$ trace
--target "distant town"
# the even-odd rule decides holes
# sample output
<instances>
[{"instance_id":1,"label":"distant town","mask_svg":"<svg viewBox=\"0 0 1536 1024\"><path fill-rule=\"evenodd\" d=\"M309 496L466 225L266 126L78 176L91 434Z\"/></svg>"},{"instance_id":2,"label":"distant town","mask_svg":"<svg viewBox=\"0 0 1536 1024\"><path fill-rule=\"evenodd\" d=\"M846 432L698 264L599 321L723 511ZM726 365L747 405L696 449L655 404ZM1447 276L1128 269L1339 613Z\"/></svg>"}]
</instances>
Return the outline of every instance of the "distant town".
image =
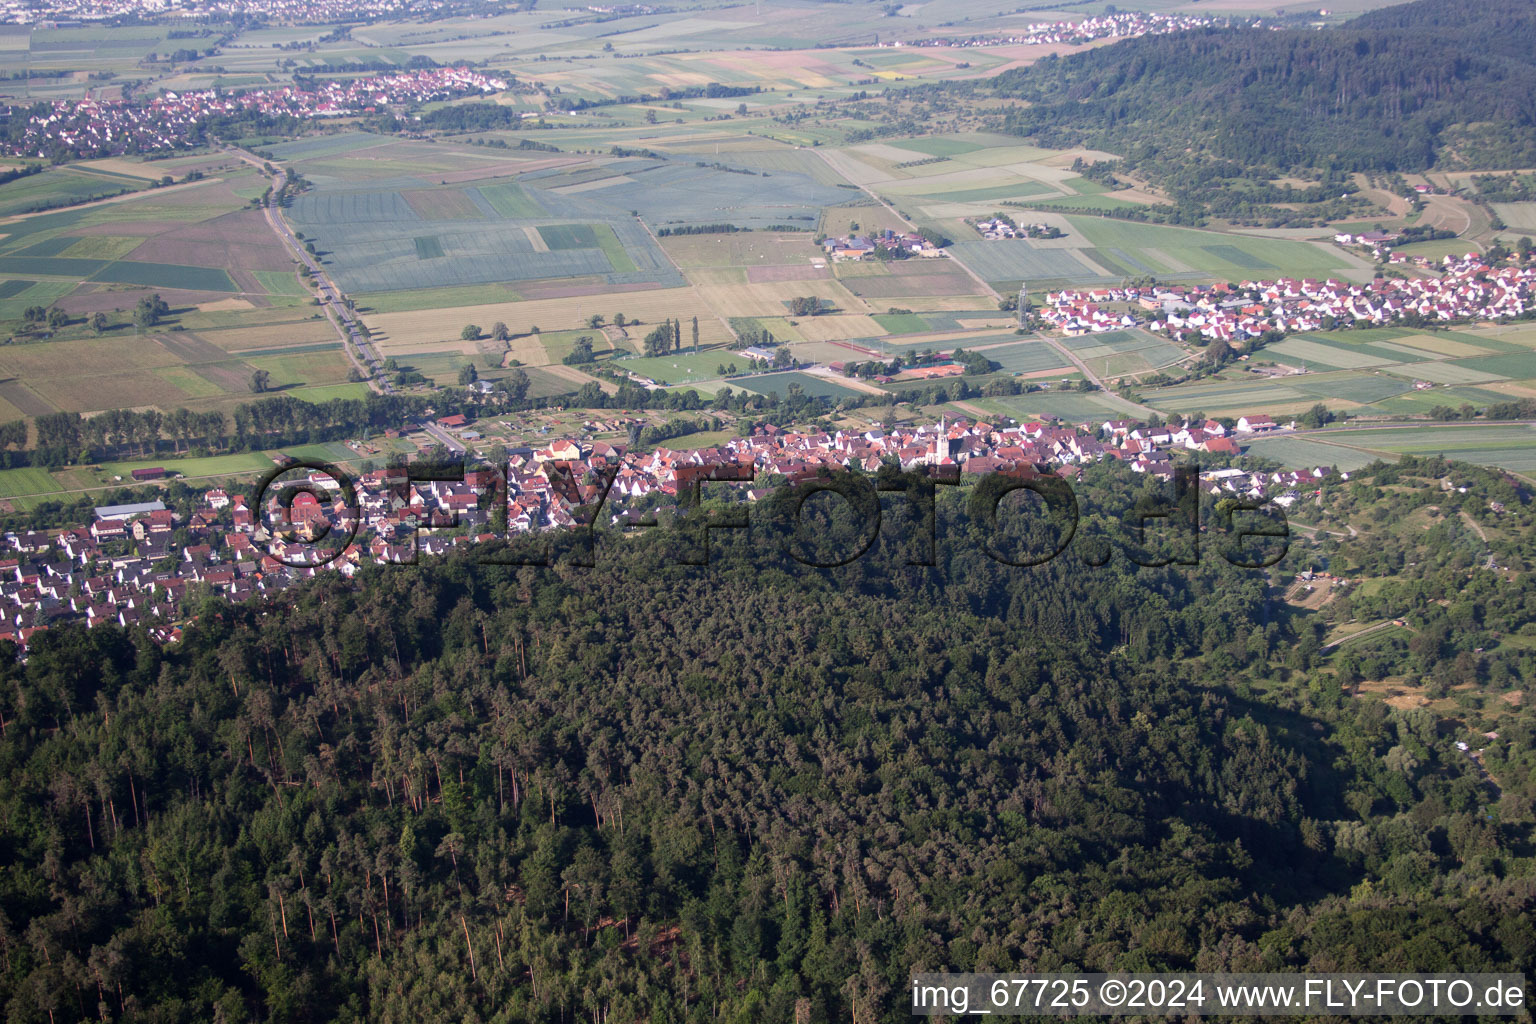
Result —
<instances>
[{"instance_id":1,"label":"distant town","mask_svg":"<svg viewBox=\"0 0 1536 1024\"><path fill-rule=\"evenodd\" d=\"M1235 24L1234 20L1190 15L1173 15L1135 11L1098 15L1078 21L1059 21L1032 25L1027 31L1009 35L945 36L879 44L897 47L947 46L970 47L1010 45L1058 45L1077 46L1100 40L1172 33L1217 25ZM1259 24L1255 19L1244 24Z\"/></svg>"},{"instance_id":2,"label":"distant town","mask_svg":"<svg viewBox=\"0 0 1536 1024\"><path fill-rule=\"evenodd\" d=\"M48 158L60 151L92 156L156 153L186 148L203 143L201 127L213 118L246 113L312 119L367 114L397 104L418 104L507 90L508 81L458 66L381 74L347 80L325 80L309 91L292 86L258 88L231 93L216 89L161 93L145 103L91 99L54 101L45 112L31 114L21 135L7 144L6 152L13 156Z\"/></svg>"},{"instance_id":3,"label":"distant town","mask_svg":"<svg viewBox=\"0 0 1536 1024\"><path fill-rule=\"evenodd\" d=\"M1378 326L1402 322L1446 323L1455 321L1513 319L1535 309L1536 265L1492 267L1480 254L1472 253L1445 257L1440 265L1441 277L1376 277L1369 285L1337 280L1291 279L1240 282L1235 289L1224 284L1198 286L1152 285L1063 290L1046 293L1043 306L1033 312L1047 325L1071 335L1141 326L1183 342L1242 342L1270 332L1302 333L1362 323Z\"/></svg>"},{"instance_id":4,"label":"distant town","mask_svg":"<svg viewBox=\"0 0 1536 1024\"><path fill-rule=\"evenodd\" d=\"M0 22L62 28L126 18L138 19L241 16L289 24L323 24L386 17L431 17L461 5L443 0L50 0L45 4L23 0L9 0L0 5Z\"/></svg>"}]
</instances>

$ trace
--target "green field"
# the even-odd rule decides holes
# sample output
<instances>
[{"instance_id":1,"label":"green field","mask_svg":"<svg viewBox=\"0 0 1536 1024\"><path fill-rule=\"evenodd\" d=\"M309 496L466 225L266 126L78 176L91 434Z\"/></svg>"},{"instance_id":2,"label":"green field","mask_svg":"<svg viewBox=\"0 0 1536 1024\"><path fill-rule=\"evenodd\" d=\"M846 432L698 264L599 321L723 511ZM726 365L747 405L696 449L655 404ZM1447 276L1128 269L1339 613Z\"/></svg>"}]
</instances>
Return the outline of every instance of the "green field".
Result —
<instances>
[{"instance_id":1,"label":"green field","mask_svg":"<svg viewBox=\"0 0 1536 1024\"><path fill-rule=\"evenodd\" d=\"M905 334L923 332L931 329L927 320L920 315L913 313L905 314L875 314L871 317L890 334Z\"/></svg>"},{"instance_id":2,"label":"green field","mask_svg":"<svg viewBox=\"0 0 1536 1024\"><path fill-rule=\"evenodd\" d=\"M742 383L759 394L777 393L780 398L786 397L790 384L798 384L805 395L813 397L826 398L834 401L863 393L838 383L826 377L794 371L753 376L745 379Z\"/></svg>"},{"instance_id":3,"label":"green field","mask_svg":"<svg viewBox=\"0 0 1536 1024\"><path fill-rule=\"evenodd\" d=\"M1106 195L1071 195L1032 200L1029 206L1047 210L1094 211L1103 211L1123 208L1138 207L1144 205L1130 200Z\"/></svg>"},{"instance_id":4,"label":"green field","mask_svg":"<svg viewBox=\"0 0 1536 1024\"><path fill-rule=\"evenodd\" d=\"M1255 379L1211 381L1173 387L1141 391L1141 400L1146 404L1169 411L1185 412L1202 411L1211 414L1230 412L1236 414L1281 404L1301 402L1310 397L1293 388L1283 378L1277 381Z\"/></svg>"},{"instance_id":5,"label":"green field","mask_svg":"<svg viewBox=\"0 0 1536 1024\"><path fill-rule=\"evenodd\" d=\"M295 273L287 271L258 271L251 271L268 294L295 297L308 297L311 293L298 279Z\"/></svg>"},{"instance_id":6,"label":"green field","mask_svg":"<svg viewBox=\"0 0 1536 1024\"><path fill-rule=\"evenodd\" d=\"M1000 365L1002 370L1009 373L1031 373L1060 368L1067 372L1074 372L1071 364L1052 346L1038 340L1021 342L994 348L988 348L979 353Z\"/></svg>"},{"instance_id":7,"label":"green field","mask_svg":"<svg viewBox=\"0 0 1536 1024\"><path fill-rule=\"evenodd\" d=\"M1280 275L1295 276L1318 276L1342 269L1350 265L1338 251L1302 241L1233 234L1084 216L1070 216L1068 220L1076 232L1095 247L1123 250L1132 254L1139 250L1154 250L1194 271L1240 279Z\"/></svg>"},{"instance_id":8,"label":"green field","mask_svg":"<svg viewBox=\"0 0 1536 1024\"><path fill-rule=\"evenodd\" d=\"M1330 430L1317 436L1334 445L1346 446L1371 456L1389 457L1405 454L1424 456L1442 455L1447 458L1483 465L1497 466L1518 472L1536 472L1536 427L1516 424L1479 424L1465 425L1438 423L1431 428L1421 425L1367 429L1350 429Z\"/></svg>"},{"instance_id":9,"label":"green field","mask_svg":"<svg viewBox=\"0 0 1536 1024\"><path fill-rule=\"evenodd\" d=\"M551 251L597 248L594 226L589 224L541 225L537 231Z\"/></svg>"},{"instance_id":10,"label":"green field","mask_svg":"<svg viewBox=\"0 0 1536 1024\"><path fill-rule=\"evenodd\" d=\"M1113 396L1102 392L1085 393L1052 390L1017 396L968 400L967 404L974 405L992 412L1024 420L1056 417L1069 422L1089 422L1134 414L1125 405Z\"/></svg>"},{"instance_id":11,"label":"green field","mask_svg":"<svg viewBox=\"0 0 1536 1024\"><path fill-rule=\"evenodd\" d=\"M35 466L14 469L0 470L0 497L6 498L47 493L60 490L61 486L47 470Z\"/></svg>"},{"instance_id":12,"label":"green field","mask_svg":"<svg viewBox=\"0 0 1536 1024\"><path fill-rule=\"evenodd\" d=\"M531 195L527 190L512 182L504 182L493 185L481 186L477 191L502 216L511 219L546 217L547 212Z\"/></svg>"},{"instance_id":13,"label":"green field","mask_svg":"<svg viewBox=\"0 0 1536 1024\"><path fill-rule=\"evenodd\" d=\"M436 309L517 301L522 297L510 286L500 283L411 289L392 291L360 293L354 296L359 311L380 313L403 312L424 309Z\"/></svg>"},{"instance_id":14,"label":"green field","mask_svg":"<svg viewBox=\"0 0 1536 1024\"><path fill-rule=\"evenodd\" d=\"M124 191L131 191L148 183L129 179L105 178L75 171L67 167L56 167L0 185L0 216L9 216L31 212L52 206L68 205L116 195Z\"/></svg>"},{"instance_id":15,"label":"green field","mask_svg":"<svg viewBox=\"0 0 1536 1024\"><path fill-rule=\"evenodd\" d=\"M1245 444L1245 454L1274 461L1291 468L1310 468L1331 466L1346 472L1357 470L1377 460L1380 456L1340 444L1328 443L1308 437L1281 437L1259 438Z\"/></svg>"},{"instance_id":16,"label":"green field","mask_svg":"<svg viewBox=\"0 0 1536 1024\"><path fill-rule=\"evenodd\" d=\"M726 350L705 350L696 355L684 352L656 358L634 357L620 360L611 364L617 369L638 374L664 384L676 384L690 381L718 378L717 368L722 364L728 365L733 362L744 369L747 361Z\"/></svg>"},{"instance_id":17,"label":"green field","mask_svg":"<svg viewBox=\"0 0 1536 1024\"><path fill-rule=\"evenodd\" d=\"M893 142L895 146L931 156L953 156L972 152L984 148L978 143L952 138L934 136Z\"/></svg>"}]
</instances>

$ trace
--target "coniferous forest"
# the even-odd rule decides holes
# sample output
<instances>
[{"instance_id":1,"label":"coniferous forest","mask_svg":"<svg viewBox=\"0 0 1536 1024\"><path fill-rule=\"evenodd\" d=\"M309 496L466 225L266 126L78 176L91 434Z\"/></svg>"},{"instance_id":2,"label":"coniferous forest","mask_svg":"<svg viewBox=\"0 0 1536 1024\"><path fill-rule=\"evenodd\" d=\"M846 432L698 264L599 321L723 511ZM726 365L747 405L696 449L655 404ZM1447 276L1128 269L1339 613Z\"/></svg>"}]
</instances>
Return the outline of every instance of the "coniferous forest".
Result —
<instances>
[{"instance_id":1,"label":"coniferous forest","mask_svg":"<svg viewBox=\"0 0 1536 1024\"><path fill-rule=\"evenodd\" d=\"M1486 756L1496 787L1432 715L1349 696L1349 675L1324 668L1323 623L1280 602L1268 570L1236 568L1210 550L1194 565L1136 566L1119 546L1106 566L1091 567L1125 509L1155 507L1154 483L1104 466L1077 488L1086 516L1068 553L1036 567L1007 566L987 555L1054 547L1043 520L1007 506L994 529L974 504L943 494L931 567L916 513L896 510L860 559L867 524L824 495L807 500L798 533L782 492L750 530L710 529L704 566L697 517L740 514L709 499L692 517L629 537L599 534L589 569L556 550L549 567L481 565L498 550L314 581L280 603L233 606L207 598L181 644L159 648L138 631L56 629L0 675L0 1006L7 1022L120 1021L905 1021L905 981L913 970L1525 970L1536 960L1531 808L1536 786L1532 712L1511 713ZM1495 592L1471 585L1459 540L1434 557L1378 538L1329 549L1337 565L1406 554L1409 580L1365 599L1422 624L1427 639L1382 656L1429 675L1464 670L1463 642L1496 649L1471 663L1473 685L1490 685L1487 658L1528 679L1530 651L1491 640L1531 622L1532 584ZM1399 520L1414 503L1444 502L1435 465L1357 474L1336 497L1363 524ZM1490 472L1469 471L1470 504L1508 489Z\"/></svg>"}]
</instances>

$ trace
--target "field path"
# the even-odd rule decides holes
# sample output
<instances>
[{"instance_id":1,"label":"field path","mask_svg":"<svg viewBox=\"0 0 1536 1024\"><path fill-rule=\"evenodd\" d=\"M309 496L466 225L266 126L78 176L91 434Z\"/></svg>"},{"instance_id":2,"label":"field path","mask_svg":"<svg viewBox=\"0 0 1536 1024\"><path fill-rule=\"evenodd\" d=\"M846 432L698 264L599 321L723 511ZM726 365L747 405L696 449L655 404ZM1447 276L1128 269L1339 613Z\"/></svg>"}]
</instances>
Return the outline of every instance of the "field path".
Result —
<instances>
[{"instance_id":1,"label":"field path","mask_svg":"<svg viewBox=\"0 0 1536 1024\"><path fill-rule=\"evenodd\" d=\"M318 260L302 248L292 230L283 219L278 207L278 196L286 183L286 172L277 167L271 181L272 190L263 211L268 224L289 252L311 271L320 289L312 296L321 300L321 306L340 337L343 350L371 389L380 393L391 393L394 389L382 372L383 362L376 349L371 347L359 329L359 325L342 301L341 292L322 270ZM270 164L254 154L234 146L226 146L227 150L246 162L263 170Z\"/></svg>"}]
</instances>

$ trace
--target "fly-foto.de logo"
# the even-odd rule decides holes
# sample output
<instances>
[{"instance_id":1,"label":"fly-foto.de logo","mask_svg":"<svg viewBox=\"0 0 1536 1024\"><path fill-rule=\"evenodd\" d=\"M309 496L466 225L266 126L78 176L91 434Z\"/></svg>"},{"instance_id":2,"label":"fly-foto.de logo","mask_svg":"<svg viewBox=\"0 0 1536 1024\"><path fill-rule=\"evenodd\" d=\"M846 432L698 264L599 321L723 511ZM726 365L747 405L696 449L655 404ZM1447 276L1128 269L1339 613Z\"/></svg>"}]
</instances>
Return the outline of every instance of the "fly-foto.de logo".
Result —
<instances>
[{"instance_id":1,"label":"fly-foto.de logo","mask_svg":"<svg viewBox=\"0 0 1536 1024\"><path fill-rule=\"evenodd\" d=\"M832 569L863 558L885 532L904 534L905 565L935 565L943 527L963 522L967 537L995 562L1016 567L1037 566L1071 553L1085 566L1105 566L1119 549L1136 566L1194 565L1209 551L1234 566L1257 569L1275 565L1288 551L1289 530L1282 509L1269 501L1229 497L1203 502L1198 467L1183 464L1125 509L1090 516L1068 479L1030 463L963 479L957 466L888 467L876 473L822 470L793 479L760 480L754 467L732 464L677 466L669 506L647 511L621 507L620 466L550 460L534 476L511 479L504 468L455 462L399 465L354 477L335 464L298 461L269 472L254 489L251 506L259 519L254 536L272 559L294 568L319 568L342 560L414 565L420 552L483 544L486 564L550 565L555 559L516 542L565 533L569 549L561 564L594 567L599 525L638 531L666 526L684 538L673 560L680 565L709 565L712 537L723 531L758 531L800 565ZM957 514L945 515L949 493L961 499Z\"/></svg>"}]
</instances>

